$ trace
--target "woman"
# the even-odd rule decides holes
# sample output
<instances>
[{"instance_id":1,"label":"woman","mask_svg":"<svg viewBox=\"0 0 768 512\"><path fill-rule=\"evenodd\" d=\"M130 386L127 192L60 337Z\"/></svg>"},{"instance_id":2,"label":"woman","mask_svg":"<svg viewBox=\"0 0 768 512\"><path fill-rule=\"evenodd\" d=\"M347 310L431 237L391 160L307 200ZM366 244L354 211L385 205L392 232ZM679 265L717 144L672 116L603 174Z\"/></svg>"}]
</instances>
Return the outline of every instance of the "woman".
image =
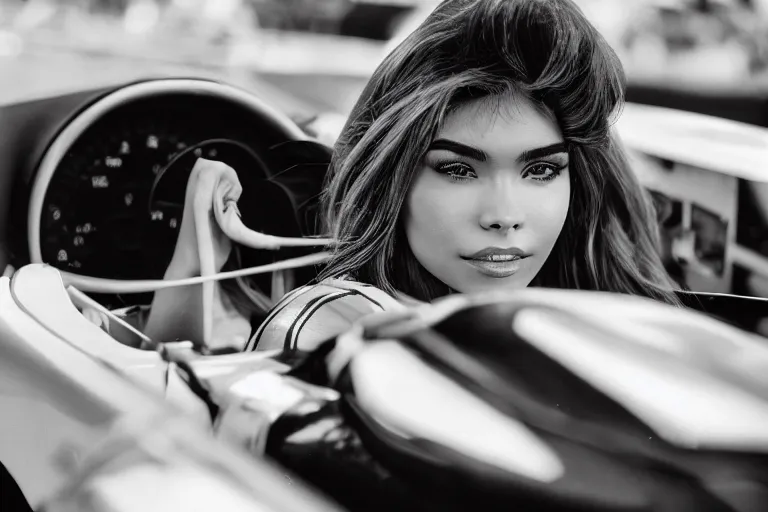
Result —
<instances>
[{"instance_id":1,"label":"woman","mask_svg":"<svg viewBox=\"0 0 768 512\"><path fill-rule=\"evenodd\" d=\"M381 63L358 101L334 149L323 199L325 232L336 240L335 253L315 284L290 291L255 328L244 349L309 348L346 330L353 322L370 313L402 309L413 302L430 301L451 293L534 286L595 290L643 295L673 304L680 303L658 254L656 226L652 207L628 165L620 143L611 132L611 123L623 102L625 75L614 52L571 0L446 0ZM159 299L157 294L149 325L172 338L167 327L187 324L167 320L183 301ZM179 274L171 263L166 276ZM224 165L200 160L197 165Z\"/></svg>"},{"instance_id":2,"label":"woman","mask_svg":"<svg viewBox=\"0 0 768 512\"><path fill-rule=\"evenodd\" d=\"M628 165L622 147L609 128L624 98L625 76L617 56L571 0L446 0L378 67L353 110L335 148L324 197L325 229L340 243L318 284L296 290L281 301L247 344L246 350L298 347L307 349L347 328L351 322L371 312L398 308L403 300L430 301L450 293L533 286L597 290L641 295L678 305L673 284L659 259L653 210Z\"/></svg>"}]
</instances>

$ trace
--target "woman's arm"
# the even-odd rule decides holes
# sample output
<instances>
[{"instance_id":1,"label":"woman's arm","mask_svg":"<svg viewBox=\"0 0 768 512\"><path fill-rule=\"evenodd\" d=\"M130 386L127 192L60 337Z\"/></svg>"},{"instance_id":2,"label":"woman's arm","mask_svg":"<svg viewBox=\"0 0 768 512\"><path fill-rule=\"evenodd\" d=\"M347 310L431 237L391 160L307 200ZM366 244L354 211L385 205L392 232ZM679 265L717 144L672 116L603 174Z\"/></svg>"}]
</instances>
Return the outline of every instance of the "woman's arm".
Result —
<instances>
[{"instance_id":1,"label":"woman's arm","mask_svg":"<svg viewBox=\"0 0 768 512\"><path fill-rule=\"evenodd\" d=\"M200 313L202 302L202 285L169 288L156 291L153 298L149 315L143 332L151 339L158 342L163 342L177 340L188 340L201 341L203 336L203 325ZM171 262L163 278L169 280L193 277L200 274L194 272L191 267L187 267L179 263Z\"/></svg>"}]
</instances>

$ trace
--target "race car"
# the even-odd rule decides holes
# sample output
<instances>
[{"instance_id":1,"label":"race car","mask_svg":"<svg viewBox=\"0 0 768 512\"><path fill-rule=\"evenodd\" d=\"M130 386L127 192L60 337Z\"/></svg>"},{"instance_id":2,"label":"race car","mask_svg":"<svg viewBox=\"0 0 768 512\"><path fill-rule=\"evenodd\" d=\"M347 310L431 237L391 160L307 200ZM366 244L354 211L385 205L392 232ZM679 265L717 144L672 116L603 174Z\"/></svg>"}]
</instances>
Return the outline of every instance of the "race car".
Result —
<instances>
[{"instance_id":1,"label":"race car","mask_svg":"<svg viewBox=\"0 0 768 512\"><path fill-rule=\"evenodd\" d=\"M451 505L435 486L455 485L457 511L487 497L491 508L510 498L556 510L756 510L766 503L762 486L766 389L764 339L755 335L768 311L765 298L736 295L739 266L755 277L745 280L753 293L768 274L765 255L740 243L737 228L748 205L760 210L760 199L742 199L741 186L758 192L766 181L759 171L768 150L767 130L699 115L628 104L617 128L632 152L639 177L657 197L672 266L676 265L687 303L706 314L665 308L632 298L538 290L515 297L460 298L413 312L411 328L380 335L405 347L418 328L427 333L465 310L463 329L479 329L478 318L495 318L501 326L517 307L546 308L549 316L565 315L582 327L568 333L583 352L560 353L564 333L553 327L539 334L499 331L487 340L516 339L559 370L605 400L581 405L591 414L623 407L623 421L591 426L583 438L556 429L546 403L530 404L517 392L535 381L492 368L489 359L506 354L504 346L489 344L488 353L452 353L448 342L419 349L421 363L398 349L368 352L366 338L356 331L327 343L314 354L216 353L189 341L159 345L142 333L142 320L153 291L169 284L161 280L179 234L194 158L220 159L236 170L245 196L236 206L248 231L294 242L279 250L245 246L230 263L227 290L238 290L249 273L267 304L312 277L324 254L311 229L311 201L320 187L329 152L310 132L263 97L218 81L190 78L166 78L140 81L4 106L0 120L6 137L0 151L5 211L0 219L2 279L0 324L8 355L0 392L0 425L0 460L32 509L64 510L93 482L84 476L99 473L81 455L127 417L140 425L124 435L147 452L170 453L162 419L157 441L139 441L154 434L150 414L175 413L197 446L217 454L220 445L204 437L218 436L227 461L210 462L232 468L223 478L230 485L261 485L252 474L266 458L305 480L349 509L374 510L373 496L396 509ZM673 400L648 413L650 395L612 393L641 374L606 375L583 361L588 352L613 367L635 357L644 377L672 389L671 375L685 375ZM541 447L534 485L519 466L528 462L510 453L489 464L488 448L472 443L493 429L497 448L515 431L525 443ZM374 373L388 361L408 363L410 389L433 390L410 404L400 394L386 395L396 378ZM727 407L729 421L700 420L701 431L691 434L693 418L671 418L672 412L694 402L699 409ZM440 430L441 418L461 416L458 403L487 415L463 432ZM339 375L358 366L371 369L338 382L323 356L349 345ZM465 399L409 424L409 415L461 388ZM128 510L178 506L147 493L138 504L123 493L114 503ZM263 491L248 487L249 500L295 493L266 477ZM358 473L361 485L368 484L371 494L344 494L346 479ZM700 456L706 469L720 460L732 472L714 476L690 465ZM601 432L618 436L601 449L615 451L609 464L594 440ZM296 491L308 508L274 508L306 511L325 504L324 499ZM594 485L608 476L625 493L606 494ZM328 433L327 445L297 446L318 431ZM110 443L95 449L93 457L108 465ZM336 464L333 447L350 448L352 456ZM720 395L693 397L693 389L726 389ZM591 311L616 311L612 323L589 315ZM651 449L639 444L639 433L661 441ZM157 479L138 473L133 490ZM112 503L92 499L94 510L114 510ZM667 382L653 367L661 359L667 366ZM610 338L626 341L613 350L601 341ZM436 372L443 376L431 383L417 379ZM424 468L425 482L407 468ZM658 472L641 472L645 463L656 465ZM565 438L553 452L551 436ZM633 487L636 478L657 484ZM487 373L501 389L480 378ZM591 464L594 474L578 469Z\"/></svg>"},{"instance_id":2,"label":"race car","mask_svg":"<svg viewBox=\"0 0 768 512\"><path fill-rule=\"evenodd\" d=\"M700 313L634 297L596 292L536 289L469 296L457 295L392 315L373 315L309 353L283 351L209 354L184 341L142 350L127 347L87 320L73 305L59 270L35 263L0 281L3 378L0 397L8 412L0 418L2 458L10 473L3 485L4 506L14 485L27 501L10 510L200 510L224 506L229 510L336 510L330 500L347 510L508 510L510 503L530 511L695 511L754 512L767 506L768 346L764 339ZM148 378L121 350L144 354L147 365L161 366L164 380Z\"/></svg>"}]
</instances>

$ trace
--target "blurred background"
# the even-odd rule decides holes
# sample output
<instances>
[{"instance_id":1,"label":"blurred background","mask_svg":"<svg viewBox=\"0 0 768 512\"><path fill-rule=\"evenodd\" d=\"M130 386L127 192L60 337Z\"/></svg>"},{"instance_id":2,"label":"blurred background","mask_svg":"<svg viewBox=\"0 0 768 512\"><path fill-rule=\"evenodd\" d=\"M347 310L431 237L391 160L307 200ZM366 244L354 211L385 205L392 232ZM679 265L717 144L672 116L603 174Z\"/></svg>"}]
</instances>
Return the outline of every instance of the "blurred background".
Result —
<instances>
[{"instance_id":1,"label":"blurred background","mask_svg":"<svg viewBox=\"0 0 768 512\"><path fill-rule=\"evenodd\" d=\"M271 87L308 103L315 110L344 114L351 106L364 83L385 53L422 20L438 2L431 0L0 0L0 102L9 102L144 76L182 74L217 77L248 88ZM621 56L630 76L630 100L714 114L768 127L768 0L577 0Z\"/></svg>"}]
</instances>

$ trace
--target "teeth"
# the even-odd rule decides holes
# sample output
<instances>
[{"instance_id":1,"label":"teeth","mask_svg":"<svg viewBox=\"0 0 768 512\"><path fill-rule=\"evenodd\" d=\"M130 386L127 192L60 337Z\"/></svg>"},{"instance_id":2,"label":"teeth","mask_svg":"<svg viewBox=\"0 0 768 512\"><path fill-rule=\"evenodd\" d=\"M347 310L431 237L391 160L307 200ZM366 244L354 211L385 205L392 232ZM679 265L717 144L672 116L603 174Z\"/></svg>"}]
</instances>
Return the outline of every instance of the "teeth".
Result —
<instances>
[{"instance_id":1,"label":"teeth","mask_svg":"<svg viewBox=\"0 0 768 512\"><path fill-rule=\"evenodd\" d=\"M518 257L513 255L491 255L484 258L483 259L490 261L496 262L511 261L518 259Z\"/></svg>"}]
</instances>

